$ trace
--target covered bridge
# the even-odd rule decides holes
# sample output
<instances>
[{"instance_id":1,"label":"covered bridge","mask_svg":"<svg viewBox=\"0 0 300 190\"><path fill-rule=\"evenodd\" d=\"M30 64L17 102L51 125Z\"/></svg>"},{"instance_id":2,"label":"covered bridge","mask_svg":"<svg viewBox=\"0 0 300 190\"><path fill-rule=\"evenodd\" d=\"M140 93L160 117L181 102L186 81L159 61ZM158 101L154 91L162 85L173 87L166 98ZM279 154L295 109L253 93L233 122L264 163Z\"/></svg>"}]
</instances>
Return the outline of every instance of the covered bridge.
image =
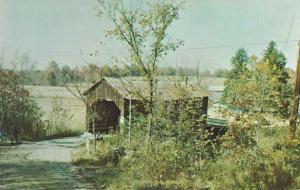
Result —
<instances>
[{"instance_id":1,"label":"covered bridge","mask_svg":"<svg viewBox=\"0 0 300 190\"><path fill-rule=\"evenodd\" d=\"M140 97L147 97L147 92L149 92L147 83L143 80L139 80L108 78L105 77L96 83L86 91L84 93L88 104L87 111L87 120L89 128L89 131L92 131L92 124L89 119L92 110L95 115L95 132L106 133L109 131L118 129L119 123L128 118L130 106L130 102L133 107L135 107L135 110L142 113L146 113L142 98ZM160 81L157 86L157 94L158 98L164 101L178 101L182 96L178 92L176 85L179 82ZM194 85L187 85L191 90L190 98L201 100L201 110L196 110L202 114L207 114L209 93L198 86Z\"/></svg>"}]
</instances>

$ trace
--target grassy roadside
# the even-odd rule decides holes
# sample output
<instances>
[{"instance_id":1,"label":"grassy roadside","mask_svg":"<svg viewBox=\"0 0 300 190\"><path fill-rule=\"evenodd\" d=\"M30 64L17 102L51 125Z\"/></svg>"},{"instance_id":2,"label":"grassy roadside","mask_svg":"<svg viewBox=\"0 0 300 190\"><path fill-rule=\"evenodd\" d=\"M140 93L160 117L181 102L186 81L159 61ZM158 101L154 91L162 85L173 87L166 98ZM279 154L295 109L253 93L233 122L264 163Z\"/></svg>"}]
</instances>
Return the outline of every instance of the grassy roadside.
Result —
<instances>
[{"instance_id":1,"label":"grassy roadside","mask_svg":"<svg viewBox=\"0 0 300 190\"><path fill-rule=\"evenodd\" d=\"M59 138L74 137L79 136L84 133L85 129L86 128L81 127L81 128L76 127L78 128L65 127L67 128L63 128L56 132L52 133L42 133L43 135L25 136L22 137L22 141L26 141L35 142L44 140L61 139ZM10 146L12 145L10 140L8 138L4 137L5 138L0 139L0 146Z\"/></svg>"},{"instance_id":2,"label":"grassy roadside","mask_svg":"<svg viewBox=\"0 0 300 190\"><path fill-rule=\"evenodd\" d=\"M68 129L63 129L63 130L57 133L48 134L44 136L38 137L24 137L24 140L33 141L47 140L63 138L68 137L74 137L79 136L86 130L83 128L66 128Z\"/></svg>"},{"instance_id":3,"label":"grassy roadside","mask_svg":"<svg viewBox=\"0 0 300 190\"><path fill-rule=\"evenodd\" d=\"M132 155L133 153L129 151L126 156L122 157L117 165L114 164L111 150L113 149L110 140L102 141L97 144L97 150L88 155L83 146L73 155L73 164L80 168L80 174L86 179L94 183L97 188L102 189L128 189L149 190L156 189L160 190L177 189L219 189L223 187L233 186L243 188L241 182L247 183L244 179L258 175L267 180L265 183L275 183L276 180L283 181L279 183L289 183L289 180L293 180L294 185L286 189L294 189L300 186L300 175L294 173L292 178L281 179L281 175L290 176L283 172L287 171L281 163L288 158L289 154L282 145L286 141L285 137L288 129L286 126L282 127L262 128L258 130L258 148L268 156L272 156L263 162L265 169L259 169L255 167L260 167L260 162L255 161L249 165L245 164L243 169L238 166L235 159L231 158L222 158L215 161L205 161L200 168L198 176L194 176L188 177L182 173L178 173L175 179L166 180L155 182L146 176L147 170L143 167L149 167L137 162L131 160L139 158ZM300 159L293 154L299 163ZM128 164L137 164L134 166L128 166ZM154 166L152 170L158 170ZM248 156L253 156L251 152ZM242 152L239 156L243 156ZM284 184L277 184L278 186Z\"/></svg>"}]
</instances>

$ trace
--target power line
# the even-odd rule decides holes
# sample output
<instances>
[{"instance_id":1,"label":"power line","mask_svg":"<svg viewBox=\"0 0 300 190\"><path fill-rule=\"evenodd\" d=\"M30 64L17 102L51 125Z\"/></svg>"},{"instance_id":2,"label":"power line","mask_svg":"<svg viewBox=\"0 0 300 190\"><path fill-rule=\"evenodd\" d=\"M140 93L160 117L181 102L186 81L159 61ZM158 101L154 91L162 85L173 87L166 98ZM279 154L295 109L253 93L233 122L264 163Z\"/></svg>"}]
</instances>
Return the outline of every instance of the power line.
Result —
<instances>
[{"instance_id":1,"label":"power line","mask_svg":"<svg viewBox=\"0 0 300 190\"><path fill-rule=\"evenodd\" d=\"M299 0L296 6L296 9L293 15L290 26L289 27L288 36L287 34L286 42L284 48L284 52L286 49L288 40L290 36L292 28L293 28L294 21L297 13L299 2Z\"/></svg>"},{"instance_id":2,"label":"power line","mask_svg":"<svg viewBox=\"0 0 300 190\"><path fill-rule=\"evenodd\" d=\"M196 50L213 49L218 49L234 47L238 47L253 46L259 46L268 44L270 42L261 42L259 43L251 43L239 44L225 45L209 46L198 47L192 48L178 49L179 51L192 50ZM277 44L288 43L294 43L300 41L298 40L290 40L288 41L276 41Z\"/></svg>"},{"instance_id":3,"label":"power line","mask_svg":"<svg viewBox=\"0 0 300 190\"><path fill-rule=\"evenodd\" d=\"M46 57L44 58L59 57L80 57L83 55L79 54L51 54L47 55L34 55L29 57L37 58L41 58ZM14 56L4 56L4 58L14 58ZM100 53L100 55L108 55L111 53ZM93 56L95 56L94 54Z\"/></svg>"},{"instance_id":4,"label":"power line","mask_svg":"<svg viewBox=\"0 0 300 190\"><path fill-rule=\"evenodd\" d=\"M178 51L182 51L197 50L216 49L220 49L238 47L257 46L265 45L269 43L270 42L260 42L256 43L248 43L234 44L222 45L208 46L189 48L184 48L178 49ZM46 57L44 58L59 57L80 57L83 55L79 54L51 54L47 55L37 55L31 56L29 57L37 58L41 58ZM300 40L287 40L283 41L276 41L277 45L278 44L296 43ZM97 55L93 55L94 57L104 55L109 55L112 53L100 53ZM3 56L3 58L14 58L14 56Z\"/></svg>"}]
</instances>

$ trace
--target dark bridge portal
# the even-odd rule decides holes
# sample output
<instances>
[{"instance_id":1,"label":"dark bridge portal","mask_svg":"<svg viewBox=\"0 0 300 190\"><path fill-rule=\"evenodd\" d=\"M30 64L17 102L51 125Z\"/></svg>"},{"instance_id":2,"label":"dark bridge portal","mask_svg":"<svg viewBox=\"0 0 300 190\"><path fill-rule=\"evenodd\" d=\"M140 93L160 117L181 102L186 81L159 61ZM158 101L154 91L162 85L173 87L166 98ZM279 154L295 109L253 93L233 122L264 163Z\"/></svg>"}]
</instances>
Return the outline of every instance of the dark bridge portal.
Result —
<instances>
[{"instance_id":1,"label":"dark bridge portal","mask_svg":"<svg viewBox=\"0 0 300 190\"><path fill-rule=\"evenodd\" d=\"M100 100L96 102L95 102L92 107L94 112L96 116L95 121L95 132L106 133L108 133L110 131L117 130L118 128L120 116L120 110L113 101ZM89 128L89 132L90 130L92 133L93 129L92 122L90 122Z\"/></svg>"}]
</instances>

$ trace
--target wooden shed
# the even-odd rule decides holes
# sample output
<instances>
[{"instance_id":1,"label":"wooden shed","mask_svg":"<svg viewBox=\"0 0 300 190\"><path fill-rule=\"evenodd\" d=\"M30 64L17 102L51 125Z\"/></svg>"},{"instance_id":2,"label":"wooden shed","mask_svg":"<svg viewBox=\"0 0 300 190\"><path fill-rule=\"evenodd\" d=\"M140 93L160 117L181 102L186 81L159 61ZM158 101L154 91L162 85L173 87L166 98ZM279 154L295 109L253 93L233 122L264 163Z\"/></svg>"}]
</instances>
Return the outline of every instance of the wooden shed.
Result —
<instances>
[{"instance_id":1,"label":"wooden shed","mask_svg":"<svg viewBox=\"0 0 300 190\"><path fill-rule=\"evenodd\" d=\"M141 113L147 113L141 97L147 97L147 92L150 92L147 88L147 83L142 80L123 79L109 78L103 78L92 86L86 91L84 93L88 104L87 111L87 119L89 131L92 132L92 123L88 121L89 121L88 117L90 117L90 110L92 109L94 114L96 112L95 127L95 132L103 133L107 133L111 130L118 130L119 123L124 121L124 119L128 118L130 106L130 101L133 108L135 106L135 110ZM160 81L157 86L157 94L159 98L163 101L175 101L179 100L181 96L178 93L178 88L175 87L178 82ZM203 89L198 86L194 85L188 85L192 89L192 93L190 96L194 99L200 99L202 105L200 106L202 110L197 110L202 114L207 114L208 104L208 99L209 93Z\"/></svg>"}]
</instances>

